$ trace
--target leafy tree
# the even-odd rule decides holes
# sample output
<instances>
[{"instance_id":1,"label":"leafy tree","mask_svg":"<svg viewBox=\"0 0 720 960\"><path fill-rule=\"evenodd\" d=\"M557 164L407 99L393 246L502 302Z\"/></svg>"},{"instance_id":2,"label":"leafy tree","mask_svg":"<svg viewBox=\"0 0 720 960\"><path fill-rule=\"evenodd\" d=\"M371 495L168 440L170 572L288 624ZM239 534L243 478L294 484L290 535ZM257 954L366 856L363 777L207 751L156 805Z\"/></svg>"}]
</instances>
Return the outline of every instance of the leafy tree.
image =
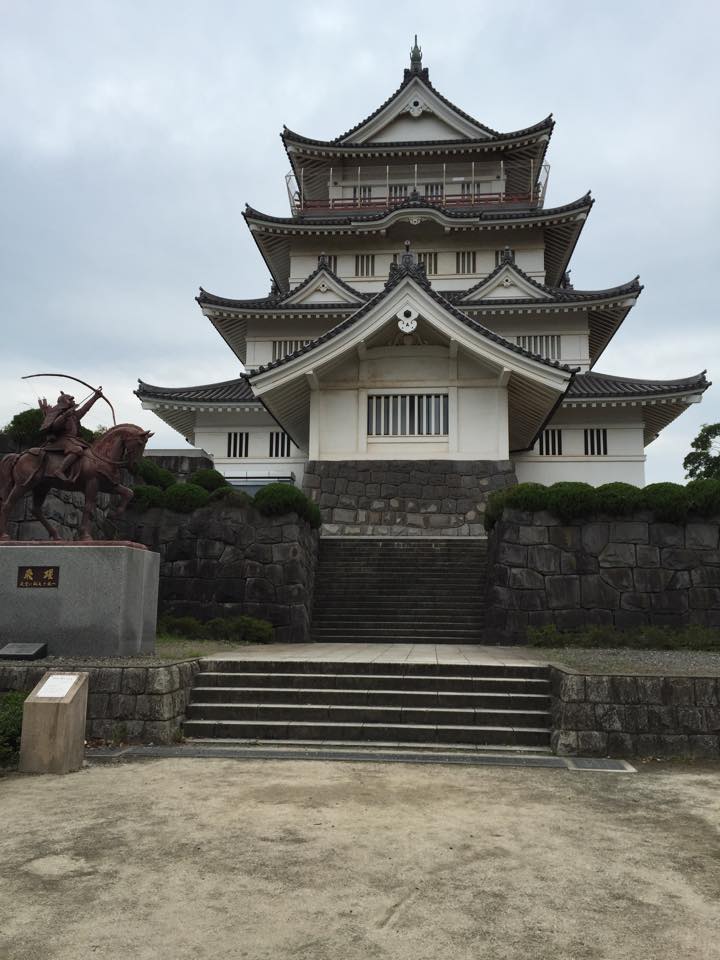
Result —
<instances>
[{"instance_id":1,"label":"leafy tree","mask_svg":"<svg viewBox=\"0 0 720 960\"><path fill-rule=\"evenodd\" d=\"M692 450L684 459L683 464L688 479L720 479L720 423L703 425L700 431L691 444Z\"/></svg>"},{"instance_id":2,"label":"leafy tree","mask_svg":"<svg viewBox=\"0 0 720 960\"><path fill-rule=\"evenodd\" d=\"M41 432L40 428L43 418L43 412L38 408L31 408L17 413L3 431L17 449L22 450L32 447L38 446L46 439ZM81 438L91 444L97 437L98 433L81 426Z\"/></svg>"}]
</instances>

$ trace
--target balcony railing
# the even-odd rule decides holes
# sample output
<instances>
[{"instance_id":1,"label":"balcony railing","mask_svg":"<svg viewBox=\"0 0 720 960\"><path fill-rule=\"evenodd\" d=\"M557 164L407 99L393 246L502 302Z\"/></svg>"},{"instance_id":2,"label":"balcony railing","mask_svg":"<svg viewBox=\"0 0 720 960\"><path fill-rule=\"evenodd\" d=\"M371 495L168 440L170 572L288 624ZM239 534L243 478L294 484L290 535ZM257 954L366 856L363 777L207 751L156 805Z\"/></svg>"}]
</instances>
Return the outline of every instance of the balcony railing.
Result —
<instances>
[{"instance_id":1,"label":"balcony railing","mask_svg":"<svg viewBox=\"0 0 720 960\"><path fill-rule=\"evenodd\" d=\"M533 188L526 190L508 189L508 179L503 169L499 176L489 178L449 176L442 169L442 180L438 175L439 171L430 171L437 179L418 179L418 173L401 181L387 178L380 180L376 171L361 171L357 167L357 176L347 180L347 170L342 180L333 180L331 168L329 180L320 180L316 172L306 180L304 168L300 170L299 179L292 171L286 175L286 184L292 214L311 213L327 213L354 210L390 210L414 200L436 207L467 208L507 205L543 207L549 174L549 164L543 164L537 181L531 166L528 179ZM518 176L512 176L513 185L518 186Z\"/></svg>"}]
</instances>

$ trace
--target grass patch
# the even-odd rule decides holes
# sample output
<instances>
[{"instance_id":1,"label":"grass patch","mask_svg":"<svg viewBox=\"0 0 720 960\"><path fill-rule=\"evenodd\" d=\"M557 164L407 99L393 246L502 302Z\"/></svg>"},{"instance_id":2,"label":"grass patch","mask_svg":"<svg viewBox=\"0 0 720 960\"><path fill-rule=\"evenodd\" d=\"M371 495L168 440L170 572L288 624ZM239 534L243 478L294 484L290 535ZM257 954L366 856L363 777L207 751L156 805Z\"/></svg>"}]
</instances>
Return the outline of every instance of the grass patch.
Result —
<instances>
[{"instance_id":1,"label":"grass patch","mask_svg":"<svg viewBox=\"0 0 720 960\"><path fill-rule=\"evenodd\" d=\"M22 723L23 703L29 693L25 692L14 691L0 694L0 766L8 766L16 763L19 755Z\"/></svg>"},{"instance_id":2,"label":"grass patch","mask_svg":"<svg viewBox=\"0 0 720 960\"><path fill-rule=\"evenodd\" d=\"M706 651L720 653L720 630L695 625L679 628L648 626L620 632L613 627L592 626L576 631L562 632L554 624L540 628L529 628L525 639L529 646L544 648L578 648L644 650L666 651L671 650Z\"/></svg>"}]
</instances>

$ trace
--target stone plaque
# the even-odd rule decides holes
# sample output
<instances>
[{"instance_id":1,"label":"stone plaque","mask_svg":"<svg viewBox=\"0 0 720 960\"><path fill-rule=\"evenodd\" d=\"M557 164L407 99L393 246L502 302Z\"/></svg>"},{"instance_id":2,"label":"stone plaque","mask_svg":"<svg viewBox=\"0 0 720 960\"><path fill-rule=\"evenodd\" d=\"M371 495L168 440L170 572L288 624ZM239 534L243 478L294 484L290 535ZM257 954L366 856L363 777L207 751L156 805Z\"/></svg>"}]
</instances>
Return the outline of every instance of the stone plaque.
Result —
<instances>
[{"instance_id":1,"label":"stone plaque","mask_svg":"<svg viewBox=\"0 0 720 960\"><path fill-rule=\"evenodd\" d=\"M35 696L41 698L62 698L66 696L79 676L78 674L52 674L44 683L40 689L36 691Z\"/></svg>"},{"instance_id":2,"label":"stone plaque","mask_svg":"<svg viewBox=\"0 0 720 960\"><path fill-rule=\"evenodd\" d=\"M0 660L34 660L47 656L47 643L10 643L0 648Z\"/></svg>"},{"instance_id":3,"label":"stone plaque","mask_svg":"<svg viewBox=\"0 0 720 960\"><path fill-rule=\"evenodd\" d=\"M59 582L59 566L18 566L17 585L18 588L58 588Z\"/></svg>"}]
</instances>

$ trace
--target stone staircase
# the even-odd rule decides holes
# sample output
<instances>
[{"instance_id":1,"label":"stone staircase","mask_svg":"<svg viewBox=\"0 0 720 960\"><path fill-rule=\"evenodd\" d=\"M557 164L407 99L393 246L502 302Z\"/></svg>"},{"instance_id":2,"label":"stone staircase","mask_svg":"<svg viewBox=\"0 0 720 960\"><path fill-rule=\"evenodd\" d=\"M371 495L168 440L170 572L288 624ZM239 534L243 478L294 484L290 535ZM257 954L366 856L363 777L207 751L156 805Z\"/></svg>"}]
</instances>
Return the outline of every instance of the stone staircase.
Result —
<instances>
[{"instance_id":1,"label":"stone staircase","mask_svg":"<svg viewBox=\"0 0 720 960\"><path fill-rule=\"evenodd\" d=\"M186 738L263 742L388 745L436 746L548 751L551 741L550 688L547 667L530 665L406 663L243 660L218 658L201 661L201 671L196 675L184 729Z\"/></svg>"},{"instance_id":2,"label":"stone staircase","mask_svg":"<svg viewBox=\"0 0 720 960\"><path fill-rule=\"evenodd\" d=\"M487 561L487 545L484 539L463 537L455 539L410 538L399 540L322 538L320 542L312 621L312 639L317 642L480 643L485 623Z\"/></svg>"}]
</instances>

